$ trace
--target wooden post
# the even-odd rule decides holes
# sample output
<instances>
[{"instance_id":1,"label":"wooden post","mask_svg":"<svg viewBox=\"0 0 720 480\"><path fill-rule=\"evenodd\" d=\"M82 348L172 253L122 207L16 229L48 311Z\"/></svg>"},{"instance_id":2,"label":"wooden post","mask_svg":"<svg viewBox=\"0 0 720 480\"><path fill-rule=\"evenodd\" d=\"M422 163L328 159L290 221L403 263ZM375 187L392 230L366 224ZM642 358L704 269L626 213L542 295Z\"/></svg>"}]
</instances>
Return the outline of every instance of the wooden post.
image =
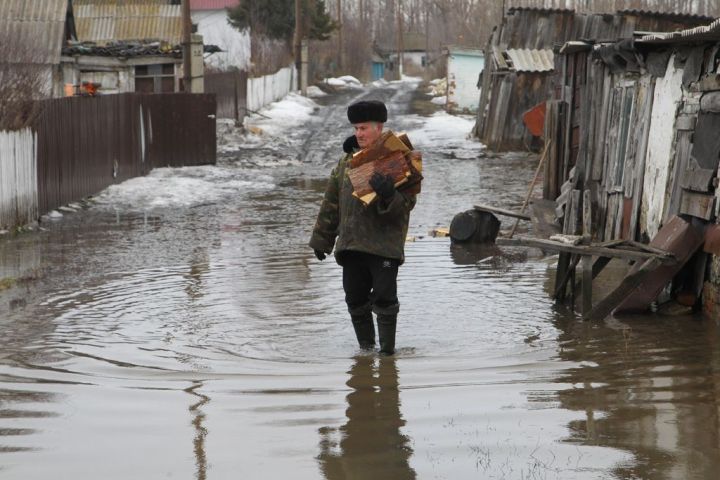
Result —
<instances>
[{"instance_id":1,"label":"wooden post","mask_svg":"<svg viewBox=\"0 0 720 480\"><path fill-rule=\"evenodd\" d=\"M302 0L295 0L295 26L293 40L293 56L294 54L296 68L298 75L302 74L301 44L303 35L302 28Z\"/></svg>"},{"instance_id":2,"label":"wooden post","mask_svg":"<svg viewBox=\"0 0 720 480\"><path fill-rule=\"evenodd\" d=\"M587 316L592 309L592 288L593 270L592 257L589 255L584 255L582 259L582 314ZM592 221L591 198L591 193L589 189L584 191L583 196L583 239L585 244L590 244L592 239Z\"/></svg>"},{"instance_id":3,"label":"wooden post","mask_svg":"<svg viewBox=\"0 0 720 480\"><path fill-rule=\"evenodd\" d=\"M397 7L397 44L398 66L398 80L401 80L403 75L403 58L404 54L403 35L402 7L402 0L397 0L396 9Z\"/></svg>"},{"instance_id":4,"label":"wooden post","mask_svg":"<svg viewBox=\"0 0 720 480\"><path fill-rule=\"evenodd\" d=\"M528 205L538 179L546 157L552 142L551 138L546 145L543 152L538 165L533 179L529 187L528 191L521 208L520 213L523 214ZM518 218L513 226L509 235L509 239L513 237L517 228L519 224L520 219Z\"/></svg>"},{"instance_id":5,"label":"wooden post","mask_svg":"<svg viewBox=\"0 0 720 480\"><path fill-rule=\"evenodd\" d=\"M182 0L183 41L183 90L187 93L191 93L192 89L192 57L191 55L192 41L191 37L192 33L192 25L190 5L190 0Z\"/></svg>"},{"instance_id":6,"label":"wooden post","mask_svg":"<svg viewBox=\"0 0 720 480\"><path fill-rule=\"evenodd\" d=\"M342 73L343 65L343 23L342 0L337 0L338 36L338 55L337 59L338 67L338 71Z\"/></svg>"}]
</instances>

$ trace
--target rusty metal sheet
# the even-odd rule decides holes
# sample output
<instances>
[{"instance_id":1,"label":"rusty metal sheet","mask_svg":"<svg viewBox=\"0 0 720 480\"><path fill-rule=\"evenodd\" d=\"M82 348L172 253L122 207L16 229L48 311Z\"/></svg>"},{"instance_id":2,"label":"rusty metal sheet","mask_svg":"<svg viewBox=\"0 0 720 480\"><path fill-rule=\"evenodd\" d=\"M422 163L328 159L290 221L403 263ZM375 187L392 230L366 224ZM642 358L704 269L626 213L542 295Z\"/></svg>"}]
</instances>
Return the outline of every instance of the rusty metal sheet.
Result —
<instances>
[{"instance_id":1,"label":"rusty metal sheet","mask_svg":"<svg viewBox=\"0 0 720 480\"><path fill-rule=\"evenodd\" d=\"M642 43L656 44L673 43L682 43L706 41L708 42L720 40L720 18L707 25L673 32L649 34L640 38L637 42ZM714 16L720 16L720 12L718 14Z\"/></svg>"},{"instance_id":2,"label":"rusty metal sheet","mask_svg":"<svg viewBox=\"0 0 720 480\"><path fill-rule=\"evenodd\" d=\"M646 311L665 287L703 244L705 237L703 230L678 216L673 216L660 230L650 243L650 246L673 253L677 259L677 263L670 265L662 265L644 278L628 295L626 299L615 309L613 313L626 313ZM627 275L631 275L639 270L641 266L639 261Z\"/></svg>"},{"instance_id":3,"label":"rusty metal sheet","mask_svg":"<svg viewBox=\"0 0 720 480\"><path fill-rule=\"evenodd\" d=\"M523 116L523 121L530 132L533 136L540 137L543 135L545 126L546 102L542 102L526 112Z\"/></svg>"},{"instance_id":4,"label":"rusty metal sheet","mask_svg":"<svg viewBox=\"0 0 720 480\"><path fill-rule=\"evenodd\" d=\"M59 64L65 29L65 22L67 10L67 0L1 0L0 5L0 34L2 41L0 48L0 62L8 63Z\"/></svg>"}]
</instances>

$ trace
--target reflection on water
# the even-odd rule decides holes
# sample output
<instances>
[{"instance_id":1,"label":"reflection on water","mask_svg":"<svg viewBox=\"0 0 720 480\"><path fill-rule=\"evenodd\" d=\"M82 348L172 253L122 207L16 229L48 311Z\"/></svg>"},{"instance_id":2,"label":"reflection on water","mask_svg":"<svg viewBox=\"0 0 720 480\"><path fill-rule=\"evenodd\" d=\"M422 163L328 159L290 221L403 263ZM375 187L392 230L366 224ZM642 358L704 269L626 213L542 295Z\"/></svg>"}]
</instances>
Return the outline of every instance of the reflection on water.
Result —
<instances>
[{"instance_id":1,"label":"reflection on water","mask_svg":"<svg viewBox=\"0 0 720 480\"><path fill-rule=\"evenodd\" d=\"M377 357L369 355L356 356L355 362L349 372L348 386L353 389L347 396L346 422L339 428L324 427L320 430L321 440L320 444L321 452L318 458L322 473L327 480L392 478L397 480L416 479L415 471L410 467L408 460L412 454L409 438L401 433L401 428L406 424L402 417L399 393L398 371L395 357Z\"/></svg>"},{"instance_id":2,"label":"reflection on water","mask_svg":"<svg viewBox=\"0 0 720 480\"><path fill-rule=\"evenodd\" d=\"M425 148L426 182L411 220L407 257L399 277L398 357L360 356L343 300L340 269L330 261L318 263L306 245L329 170L346 134L343 106L330 104L323 112L324 129L300 132L277 147L229 154L220 167L161 172L141 192L117 190L94 208L45 226L46 231L0 241L0 276L17 278L16 286L0 293L0 476L3 480L59 478L269 478L317 479L352 478L489 478L705 480L720 470L720 337L717 323L693 318L639 317L588 324L555 307L549 296L553 262L527 250L451 246L448 240L426 237L431 228L447 225L456 213L478 203L518 208L538 160L524 155L480 157L477 146L449 137L440 148ZM422 117L394 115L392 129L413 131L412 139L422 144ZM408 92L397 86L381 92L395 114L402 112ZM180 197L180 207L151 207ZM179 185L203 186L200 191L172 190ZM132 203L137 193L146 205Z\"/></svg>"}]
</instances>

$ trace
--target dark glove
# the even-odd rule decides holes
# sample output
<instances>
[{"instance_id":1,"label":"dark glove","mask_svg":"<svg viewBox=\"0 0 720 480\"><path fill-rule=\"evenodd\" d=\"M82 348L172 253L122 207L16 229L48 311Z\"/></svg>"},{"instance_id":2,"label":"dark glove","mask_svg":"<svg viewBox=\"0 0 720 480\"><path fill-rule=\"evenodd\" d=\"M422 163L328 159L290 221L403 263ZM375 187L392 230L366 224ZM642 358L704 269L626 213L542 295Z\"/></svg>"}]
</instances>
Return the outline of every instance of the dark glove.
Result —
<instances>
[{"instance_id":1,"label":"dark glove","mask_svg":"<svg viewBox=\"0 0 720 480\"><path fill-rule=\"evenodd\" d=\"M375 172L369 180L370 185L376 193L380 196L383 201L389 201L394 195L396 190L392 179L389 175L385 175L378 172Z\"/></svg>"},{"instance_id":2,"label":"dark glove","mask_svg":"<svg viewBox=\"0 0 720 480\"><path fill-rule=\"evenodd\" d=\"M358 143L357 139L355 135L349 137L344 141L343 145L343 149L345 153L351 154L353 153L355 149L359 149L360 147Z\"/></svg>"},{"instance_id":3,"label":"dark glove","mask_svg":"<svg viewBox=\"0 0 720 480\"><path fill-rule=\"evenodd\" d=\"M322 261L326 258L326 254L323 252L319 250L316 249L315 248L314 253L318 260Z\"/></svg>"}]
</instances>

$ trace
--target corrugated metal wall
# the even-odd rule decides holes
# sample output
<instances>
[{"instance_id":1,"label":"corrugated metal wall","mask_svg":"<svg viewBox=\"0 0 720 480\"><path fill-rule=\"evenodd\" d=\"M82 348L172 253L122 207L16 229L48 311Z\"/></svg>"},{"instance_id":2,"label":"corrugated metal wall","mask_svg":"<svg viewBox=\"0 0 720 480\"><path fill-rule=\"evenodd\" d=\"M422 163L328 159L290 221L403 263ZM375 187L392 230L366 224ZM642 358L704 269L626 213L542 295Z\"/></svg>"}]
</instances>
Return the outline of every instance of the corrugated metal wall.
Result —
<instances>
[{"instance_id":1,"label":"corrugated metal wall","mask_svg":"<svg viewBox=\"0 0 720 480\"><path fill-rule=\"evenodd\" d=\"M239 72L228 72L206 73L205 78L205 92L215 94L217 101L217 114L218 118L231 119L241 122L244 118L246 114L248 77L247 72L241 71Z\"/></svg>"},{"instance_id":2,"label":"corrugated metal wall","mask_svg":"<svg viewBox=\"0 0 720 480\"><path fill-rule=\"evenodd\" d=\"M0 229L5 229L29 223L38 218L37 173L36 168L36 143L34 133L29 129L18 131L0 132Z\"/></svg>"},{"instance_id":3,"label":"corrugated metal wall","mask_svg":"<svg viewBox=\"0 0 720 480\"><path fill-rule=\"evenodd\" d=\"M156 95L121 94L90 98L76 97L44 101L42 111L33 127L37 134L38 207L44 213L75 200L97 193L112 184L147 173L154 167L214 164L216 156L215 99L213 95L164 94Z\"/></svg>"},{"instance_id":4,"label":"corrugated metal wall","mask_svg":"<svg viewBox=\"0 0 720 480\"><path fill-rule=\"evenodd\" d=\"M78 40L95 42L99 44L105 44L112 41L131 40L159 39L173 44L179 44L182 40L182 18L180 5L173 5L157 3L151 4L127 4L116 1L78 1L74 3L74 11Z\"/></svg>"}]
</instances>

